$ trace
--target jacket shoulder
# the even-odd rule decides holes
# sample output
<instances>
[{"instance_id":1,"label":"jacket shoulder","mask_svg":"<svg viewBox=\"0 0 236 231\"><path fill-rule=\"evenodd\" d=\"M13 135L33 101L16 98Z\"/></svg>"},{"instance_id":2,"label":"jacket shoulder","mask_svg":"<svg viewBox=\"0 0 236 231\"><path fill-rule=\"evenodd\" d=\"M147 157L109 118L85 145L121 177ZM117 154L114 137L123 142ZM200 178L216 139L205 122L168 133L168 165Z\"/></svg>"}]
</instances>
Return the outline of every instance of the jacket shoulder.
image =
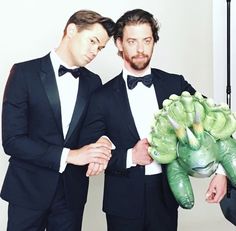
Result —
<instances>
[{"instance_id":1,"label":"jacket shoulder","mask_svg":"<svg viewBox=\"0 0 236 231\"><path fill-rule=\"evenodd\" d=\"M157 77L163 78L174 77L183 78L183 76L179 74L167 72L159 69L152 68L151 70L154 75L155 76L159 76Z\"/></svg>"},{"instance_id":2,"label":"jacket shoulder","mask_svg":"<svg viewBox=\"0 0 236 231\"><path fill-rule=\"evenodd\" d=\"M32 65L39 64L44 60L50 59L50 57L48 53L46 56L45 54L45 56L32 59L19 62L14 64L14 66L30 66Z\"/></svg>"},{"instance_id":3,"label":"jacket shoulder","mask_svg":"<svg viewBox=\"0 0 236 231\"><path fill-rule=\"evenodd\" d=\"M81 67L81 70L83 74L84 72L85 76L90 76L95 78L99 78L100 80L100 76L97 74L93 72L85 67Z\"/></svg>"}]
</instances>

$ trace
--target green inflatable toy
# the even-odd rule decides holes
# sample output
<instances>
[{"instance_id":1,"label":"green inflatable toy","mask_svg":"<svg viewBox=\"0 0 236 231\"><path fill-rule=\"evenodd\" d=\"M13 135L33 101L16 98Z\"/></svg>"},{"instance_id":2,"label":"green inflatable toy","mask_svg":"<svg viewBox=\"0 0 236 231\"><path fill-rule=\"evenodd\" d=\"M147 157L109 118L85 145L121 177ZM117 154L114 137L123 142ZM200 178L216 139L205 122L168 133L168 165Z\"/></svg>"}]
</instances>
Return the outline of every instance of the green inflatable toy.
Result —
<instances>
[{"instance_id":1,"label":"green inflatable toy","mask_svg":"<svg viewBox=\"0 0 236 231\"><path fill-rule=\"evenodd\" d=\"M219 163L222 165L231 183L236 187L236 140L231 136L236 130L236 116L230 110L227 104L216 105L212 99L204 98L200 93L196 92L195 95L191 95L187 92L183 92L181 96L173 95L163 102L163 108L156 114L148 140L150 144L149 152L153 159L162 164L167 164L167 176L170 187L177 201L182 208L191 209L194 205L194 196L189 176L198 177L202 178L211 176L216 170Z\"/></svg>"}]
</instances>

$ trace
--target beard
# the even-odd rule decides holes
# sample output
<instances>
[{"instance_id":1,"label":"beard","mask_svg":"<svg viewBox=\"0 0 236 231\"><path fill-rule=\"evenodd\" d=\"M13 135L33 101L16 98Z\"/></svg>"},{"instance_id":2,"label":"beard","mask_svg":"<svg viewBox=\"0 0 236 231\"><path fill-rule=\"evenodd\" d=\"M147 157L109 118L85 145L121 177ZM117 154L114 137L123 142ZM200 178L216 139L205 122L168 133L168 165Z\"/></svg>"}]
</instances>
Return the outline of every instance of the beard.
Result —
<instances>
[{"instance_id":1,"label":"beard","mask_svg":"<svg viewBox=\"0 0 236 231\"><path fill-rule=\"evenodd\" d=\"M124 53L124 58L129 65L135 70L139 70L137 71L143 70L149 65L151 58L147 55L143 54L139 54L135 56L130 57ZM136 59L139 59L137 58L142 58L146 61L136 61Z\"/></svg>"}]
</instances>

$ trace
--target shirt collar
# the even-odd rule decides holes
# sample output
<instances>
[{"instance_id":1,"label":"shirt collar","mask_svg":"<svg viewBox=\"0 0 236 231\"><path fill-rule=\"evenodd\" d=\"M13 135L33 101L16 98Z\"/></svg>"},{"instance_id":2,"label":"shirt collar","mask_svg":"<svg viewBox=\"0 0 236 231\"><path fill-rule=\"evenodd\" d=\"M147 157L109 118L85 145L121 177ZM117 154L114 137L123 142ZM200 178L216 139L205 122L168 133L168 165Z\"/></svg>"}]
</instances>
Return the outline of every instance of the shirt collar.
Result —
<instances>
[{"instance_id":1,"label":"shirt collar","mask_svg":"<svg viewBox=\"0 0 236 231\"><path fill-rule=\"evenodd\" d=\"M58 76L58 72L60 65L66 66L65 67L70 69L70 68L74 69L72 68L77 68L76 66L70 67L62 60L61 59L57 54L54 48L52 51L51 49L50 56L51 60L54 71L56 75L57 76Z\"/></svg>"},{"instance_id":2,"label":"shirt collar","mask_svg":"<svg viewBox=\"0 0 236 231\"><path fill-rule=\"evenodd\" d=\"M126 79L128 75L136 76L138 76L130 72L123 66L123 77ZM151 69L149 66L145 71L142 76L146 75L151 74Z\"/></svg>"}]
</instances>

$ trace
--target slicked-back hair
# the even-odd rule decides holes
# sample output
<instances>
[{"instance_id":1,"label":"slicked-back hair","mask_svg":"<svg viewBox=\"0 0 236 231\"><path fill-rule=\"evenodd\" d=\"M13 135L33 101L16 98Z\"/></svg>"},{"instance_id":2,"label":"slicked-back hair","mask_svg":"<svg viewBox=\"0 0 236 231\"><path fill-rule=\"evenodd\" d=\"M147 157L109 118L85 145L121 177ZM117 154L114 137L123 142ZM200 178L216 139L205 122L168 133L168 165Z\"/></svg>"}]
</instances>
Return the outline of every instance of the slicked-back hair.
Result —
<instances>
[{"instance_id":1,"label":"slicked-back hair","mask_svg":"<svg viewBox=\"0 0 236 231\"><path fill-rule=\"evenodd\" d=\"M115 26L114 39L115 43L118 38L123 39L123 34L125 26L129 25L148 24L150 25L152 31L153 39L154 37L154 42L157 42L159 39L158 30L159 32L159 25L157 21L153 16L152 14L148 12L141 9L133 9L135 10L128 11L123 14L117 21Z\"/></svg>"},{"instance_id":2,"label":"slicked-back hair","mask_svg":"<svg viewBox=\"0 0 236 231\"><path fill-rule=\"evenodd\" d=\"M109 37L113 36L114 32L114 28L115 24L113 20L107 17L105 17L94 11L88 10L81 10L76 12L69 18L69 19L64 29L64 37L66 34L66 30L69 24L74 23L77 27L78 32L83 30L86 29L94 24L98 24L97 23L103 26L103 27L106 31Z\"/></svg>"}]
</instances>

